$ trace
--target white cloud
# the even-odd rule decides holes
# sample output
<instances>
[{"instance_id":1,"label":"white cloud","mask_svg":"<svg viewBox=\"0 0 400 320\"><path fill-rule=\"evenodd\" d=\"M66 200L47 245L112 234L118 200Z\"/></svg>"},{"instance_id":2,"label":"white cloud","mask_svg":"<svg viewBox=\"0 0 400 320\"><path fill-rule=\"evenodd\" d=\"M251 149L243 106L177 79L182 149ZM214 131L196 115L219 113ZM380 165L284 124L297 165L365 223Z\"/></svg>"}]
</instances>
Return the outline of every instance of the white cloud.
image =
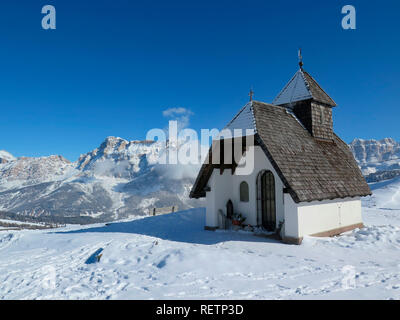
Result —
<instances>
[{"instance_id":1,"label":"white cloud","mask_svg":"<svg viewBox=\"0 0 400 320\"><path fill-rule=\"evenodd\" d=\"M166 117L171 117L179 115L193 115L193 112L192 112L188 109L180 107L178 108L170 108L163 111L163 116Z\"/></svg>"},{"instance_id":2,"label":"white cloud","mask_svg":"<svg viewBox=\"0 0 400 320\"><path fill-rule=\"evenodd\" d=\"M163 116L169 118L171 119L169 120L176 120L178 123L178 130L180 130L188 127L190 123L190 117L194 114L191 110L181 107L177 107L179 108L170 108L163 111Z\"/></svg>"},{"instance_id":3,"label":"white cloud","mask_svg":"<svg viewBox=\"0 0 400 320\"><path fill-rule=\"evenodd\" d=\"M128 176L131 169L131 164L126 160L116 162L110 159L104 159L106 160L96 162L93 168L93 171L96 176L109 176L118 177L120 178Z\"/></svg>"},{"instance_id":4,"label":"white cloud","mask_svg":"<svg viewBox=\"0 0 400 320\"><path fill-rule=\"evenodd\" d=\"M155 170L159 175L171 180L194 179L196 178L198 173L201 166L202 165L198 165L186 164L187 165L177 164L173 165L169 164L157 164L154 168L156 169Z\"/></svg>"}]
</instances>

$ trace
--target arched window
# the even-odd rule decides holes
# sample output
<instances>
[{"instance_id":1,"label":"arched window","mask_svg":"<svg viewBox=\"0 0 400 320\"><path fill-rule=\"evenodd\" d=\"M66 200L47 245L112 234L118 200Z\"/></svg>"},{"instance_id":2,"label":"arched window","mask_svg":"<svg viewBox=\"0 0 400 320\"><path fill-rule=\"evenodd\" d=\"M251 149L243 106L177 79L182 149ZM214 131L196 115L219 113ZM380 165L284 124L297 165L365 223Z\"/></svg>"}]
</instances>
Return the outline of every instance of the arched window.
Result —
<instances>
[{"instance_id":1,"label":"arched window","mask_svg":"<svg viewBox=\"0 0 400 320\"><path fill-rule=\"evenodd\" d=\"M247 182L243 181L240 184L240 201L243 202L249 202L249 187Z\"/></svg>"}]
</instances>

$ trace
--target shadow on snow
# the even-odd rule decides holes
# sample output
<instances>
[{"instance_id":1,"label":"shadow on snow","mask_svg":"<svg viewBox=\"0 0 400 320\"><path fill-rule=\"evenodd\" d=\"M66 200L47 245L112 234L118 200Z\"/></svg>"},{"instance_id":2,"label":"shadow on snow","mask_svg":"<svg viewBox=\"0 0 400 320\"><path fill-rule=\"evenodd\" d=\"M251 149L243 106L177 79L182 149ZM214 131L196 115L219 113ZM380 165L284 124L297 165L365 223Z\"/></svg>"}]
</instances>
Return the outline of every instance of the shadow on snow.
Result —
<instances>
[{"instance_id":1,"label":"shadow on snow","mask_svg":"<svg viewBox=\"0 0 400 320\"><path fill-rule=\"evenodd\" d=\"M56 232L61 234L100 233L123 233L143 235L173 241L199 244L210 245L228 241L241 241L264 242L279 243L279 241L258 236L251 234L253 233L232 231L218 231L214 232L204 230L205 222L205 208L194 209L183 211L157 216L151 216L131 221L111 223L105 226L95 227L63 232Z\"/></svg>"}]
</instances>

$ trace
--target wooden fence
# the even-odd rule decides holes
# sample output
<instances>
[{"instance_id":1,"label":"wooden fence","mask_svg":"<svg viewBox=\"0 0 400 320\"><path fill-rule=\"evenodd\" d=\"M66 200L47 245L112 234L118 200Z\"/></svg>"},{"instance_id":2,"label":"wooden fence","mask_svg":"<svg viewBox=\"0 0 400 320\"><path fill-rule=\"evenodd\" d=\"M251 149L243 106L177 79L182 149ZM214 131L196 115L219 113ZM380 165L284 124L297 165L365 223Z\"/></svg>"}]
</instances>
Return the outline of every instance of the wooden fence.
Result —
<instances>
[{"instance_id":1,"label":"wooden fence","mask_svg":"<svg viewBox=\"0 0 400 320\"><path fill-rule=\"evenodd\" d=\"M166 214L178 211L178 206L169 206L171 207L154 208L150 208L149 211L149 215L154 216L159 215Z\"/></svg>"}]
</instances>

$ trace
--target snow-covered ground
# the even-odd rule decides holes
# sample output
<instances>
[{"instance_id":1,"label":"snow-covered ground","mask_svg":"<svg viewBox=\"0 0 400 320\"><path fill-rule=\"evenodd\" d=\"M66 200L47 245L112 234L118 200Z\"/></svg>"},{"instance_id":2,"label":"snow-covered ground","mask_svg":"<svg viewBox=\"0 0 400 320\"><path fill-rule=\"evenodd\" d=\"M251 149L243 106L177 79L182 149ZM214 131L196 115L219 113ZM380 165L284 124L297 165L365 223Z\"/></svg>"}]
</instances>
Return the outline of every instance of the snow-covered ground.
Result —
<instances>
[{"instance_id":1,"label":"snow-covered ground","mask_svg":"<svg viewBox=\"0 0 400 320\"><path fill-rule=\"evenodd\" d=\"M374 186L374 196L364 201L363 214L366 227L334 238L305 238L302 245L286 245L274 240L242 232L225 231L213 232L203 230L205 215L204 209L196 209L155 217L139 218L135 220L116 222L110 225L70 226L60 229L28 231L0 231L0 299L400 299L400 200L397 194L400 189L400 179ZM102 254L100 261L96 263L98 254Z\"/></svg>"}]
</instances>

